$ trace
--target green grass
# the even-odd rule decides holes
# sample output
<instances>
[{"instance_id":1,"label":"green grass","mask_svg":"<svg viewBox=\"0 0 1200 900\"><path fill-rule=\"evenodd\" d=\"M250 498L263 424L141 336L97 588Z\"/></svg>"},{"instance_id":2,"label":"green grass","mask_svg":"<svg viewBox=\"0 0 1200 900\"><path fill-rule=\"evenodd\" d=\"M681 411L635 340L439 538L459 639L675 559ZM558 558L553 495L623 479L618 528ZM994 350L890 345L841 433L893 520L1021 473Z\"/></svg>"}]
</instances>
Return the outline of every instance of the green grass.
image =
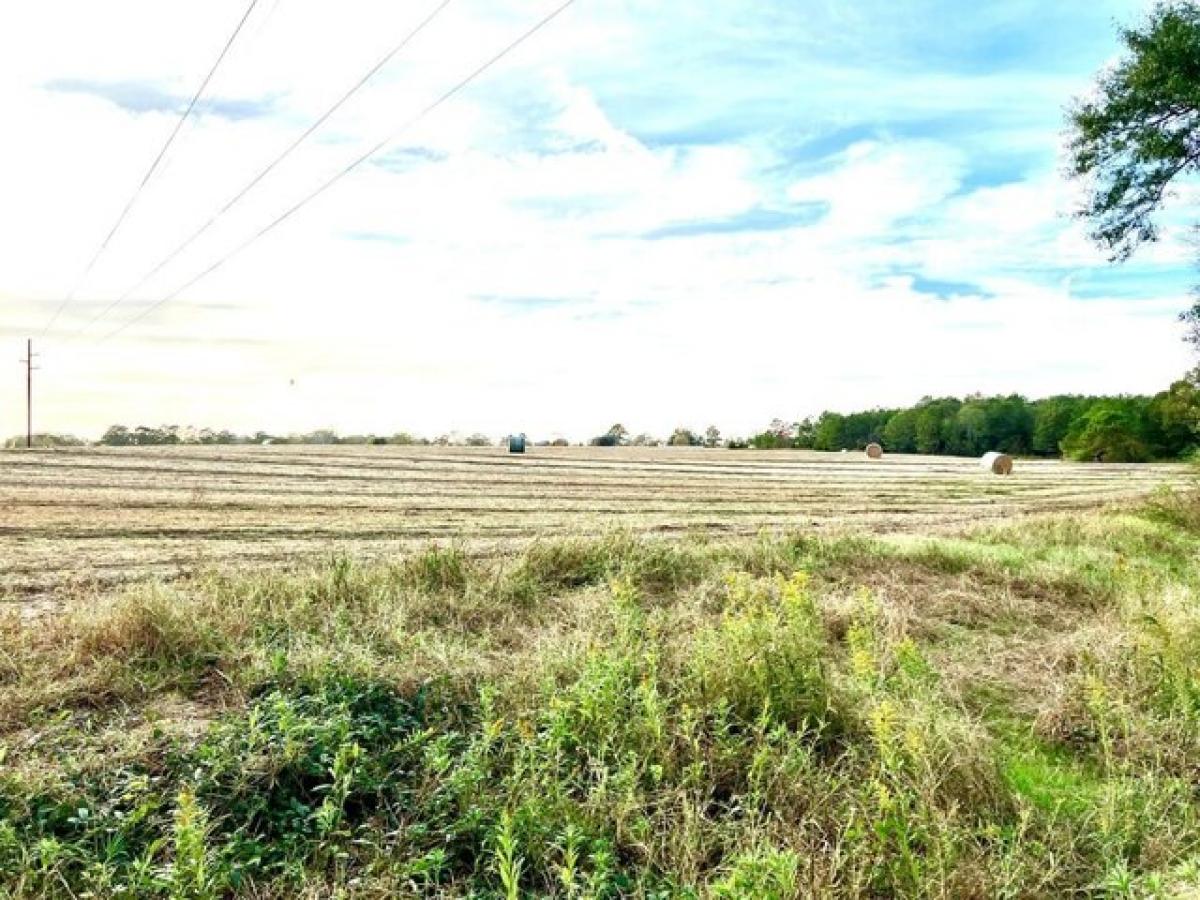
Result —
<instances>
[{"instance_id":1,"label":"green grass","mask_svg":"<svg viewBox=\"0 0 1200 900\"><path fill-rule=\"evenodd\" d=\"M0 620L0 895L127 897L873 897L1184 896L1200 888L1200 812L1193 787L1200 762L1200 520L1193 497L1164 494L1143 510L1032 520L940 540L770 535L730 543L653 541L624 534L538 543L513 556L487 561L450 545L379 566L337 557L306 570L270 573L218 572L178 583L142 585L41 620Z\"/></svg>"}]
</instances>

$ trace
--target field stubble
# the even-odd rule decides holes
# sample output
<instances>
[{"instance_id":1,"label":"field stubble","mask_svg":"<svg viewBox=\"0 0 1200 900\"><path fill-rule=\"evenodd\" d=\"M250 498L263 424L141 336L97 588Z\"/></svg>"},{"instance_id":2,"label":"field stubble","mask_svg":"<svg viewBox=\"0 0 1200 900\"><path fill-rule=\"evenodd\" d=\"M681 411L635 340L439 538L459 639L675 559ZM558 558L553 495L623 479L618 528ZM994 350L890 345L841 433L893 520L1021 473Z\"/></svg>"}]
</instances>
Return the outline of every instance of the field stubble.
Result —
<instances>
[{"instance_id":1,"label":"field stubble","mask_svg":"<svg viewBox=\"0 0 1200 900\"><path fill-rule=\"evenodd\" d=\"M940 534L792 534L665 541L626 532L545 538L486 559L459 546L430 547L373 565L338 555L281 571L211 570L197 577L129 586L35 622L0 612L0 897L575 897L579 898L1182 897L1200 892L1200 815L1193 776L1200 768L1200 605L1200 506L1194 493L1168 492L1122 509L1030 517Z\"/></svg>"},{"instance_id":2,"label":"field stubble","mask_svg":"<svg viewBox=\"0 0 1200 900\"><path fill-rule=\"evenodd\" d=\"M873 462L852 454L671 449L539 448L522 457L496 449L361 447L186 447L3 453L0 457L0 584L8 597L28 600L151 576L171 577L211 566L284 564L316 555L345 552L360 558L382 558L435 541L456 541L479 553L503 551L546 536L603 534L614 529L653 535L706 534L731 536L787 531L946 532L977 522L1029 514L1083 510L1144 495L1160 483L1181 483L1186 473L1180 466L1081 465L1047 461L1022 461L1012 478L989 477L964 459L892 456Z\"/></svg>"},{"instance_id":3,"label":"field stubble","mask_svg":"<svg viewBox=\"0 0 1200 900\"><path fill-rule=\"evenodd\" d=\"M1189 489L1145 494L1158 484L1187 481L1182 467L1102 467L1027 462L1008 480L980 474L968 460L890 458L881 463L817 454L570 450L514 459L492 450L186 449L3 456L5 488L29 527L0 535L6 579L26 567L17 597L63 585L93 565L114 576L197 575L90 592L37 620L0 607L0 897L676 897L1195 897L1200 890L1200 739L1200 501Z\"/></svg>"}]
</instances>

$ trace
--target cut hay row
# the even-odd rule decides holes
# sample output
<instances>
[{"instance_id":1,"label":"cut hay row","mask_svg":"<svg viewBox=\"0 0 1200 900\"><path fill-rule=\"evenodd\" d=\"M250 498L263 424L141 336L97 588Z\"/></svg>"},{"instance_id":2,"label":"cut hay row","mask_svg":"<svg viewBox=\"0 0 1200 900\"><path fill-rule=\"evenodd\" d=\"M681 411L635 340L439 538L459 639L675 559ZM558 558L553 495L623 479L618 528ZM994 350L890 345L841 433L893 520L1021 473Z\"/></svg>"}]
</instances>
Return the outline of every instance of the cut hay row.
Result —
<instances>
[{"instance_id":1,"label":"cut hay row","mask_svg":"<svg viewBox=\"0 0 1200 900\"><path fill-rule=\"evenodd\" d=\"M81 577L115 581L227 563L266 563L338 552L381 556L430 540L464 540L475 547L528 540L564 532L598 534L615 527L646 533L752 534L762 529L835 529L851 526L882 532L952 529L982 519L1081 509L1142 496L1161 483L1183 484L1188 474L1179 466L1100 466L1024 460L1013 479L988 479L973 460L888 455L877 461L798 451L763 452L569 449L514 458L501 449L286 447L91 448L74 451L0 454L0 503L13 514L0 527L0 577L3 590L16 594L51 590Z\"/></svg>"},{"instance_id":2,"label":"cut hay row","mask_svg":"<svg viewBox=\"0 0 1200 900\"><path fill-rule=\"evenodd\" d=\"M57 498L52 503L28 499L24 504L27 514L21 522L0 523L0 533L33 535L33 529L62 526L73 529L126 528L137 522L157 528L167 525L202 525L206 527L229 527L275 518L282 522L360 523L445 515L512 516L645 514L682 515L701 510L707 514L779 516L813 513L832 514L857 507L935 512L976 507L1006 506L1018 509L1035 502L1038 509L1082 502L1090 505L1124 496L1123 492L1071 492L1067 491L1016 497L1004 494L956 495L817 493L741 496L715 495L698 504L696 498L659 495L612 497L601 495L492 497L468 494L396 498L391 503L370 505L359 503L331 504L327 498L272 503L268 497L249 503L179 496L170 501L110 503L94 499L82 499L74 505Z\"/></svg>"},{"instance_id":3,"label":"cut hay row","mask_svg":"<svg viewBox=\"0 0 1200 900\"><path fill-rule=\"evenodd\" d=\"M541 486L555 489L623 486L637 490L658 486L688 487L698 490L742 486L779 488L814 481L822 486L867 489L897 485L972 484L978 480L978 471L973 467L944 475L928 470L910 470L892 478L880 470L845 471L817 469L789 472L767 471L722 476L687 473L650 473L637 469L599 473L531 471L520 474L421 470L405 475L362 468L338 471L260 470L251 466L194 468L97 466L81 461L81 465L25 468L6 466L0 474L0 487L19 488L41 485L111 485L132 486L162 484L198 486L209 484L250 489L268 483L274 488L351 486L360 481L381 488L402 486L415 489L449 483L462 486L511 487L529 490ZM1155 483L1180 476L1179 467L1150 467L1136 471L1084 466L1023 464L1018 490L1045 484L1074 484Z\"/></svg>"},{"instance_id":4,"label":"cut hay row","mask_svg":"<svg viewBox=\"0 0 1200 900\"><path fill-rule=\"evenodd\" d=\"M25 505L20 522L0 526L10 535L31 534L31 529L50 527L125 529L142 525L159 529L191 524L220 527L267 522L301 523L311 521L342 523L398 522L413 518L473 516L478 517L506 516L537 519L550 515L578 516L644 514L683 516L699 511L711 515L755 515L765 518L784 518L799 515L837 516L855 508L935 513L986 507L1002 507L1018 512L1033 512L1073 505L1094 506L1127 498L1130 494L1120 490L1083 493L1069 492L1020 497L997 495L934 497L814 494L775 498L713 497L701 502L681 498L651 497L618 499L600 497L544 497L504 499L477 497L412 498L383 506L350 505L334 506L319 502L303 504L206 505L181 498L179 504L112 506L82 502L78 507Z\"/></svg>"},{"instance_id":5,"label":"cut hay row","mask_svg":"<svg viewBox=\"0 0 1200 900\"><path fill-rule=\"evenodd\" d=\"M134 448L120 450L40 453L12 456L5 460L5 469L89 469L211 473L225 476L276 471L294 475L322 473L337 474L371 473L375 478L399 474L412 478L428 472L468 477L473 471L488 479L500 474L548 474L559 479L566 471L602 475L610 473L651 478L667 474L691 474L704 479L732 477L788 477L796 473L820 477L838 473L864 478L951 476L964 477L974 473L975 466L971 460L930 457L888 457L878 465L868 467L859 459L844 461L832 454L809 454L800 460L785 451L752 454L753 462L731 464L724 459L733 452L715 451L694 462L650 462L617 454L610 460L543 459L531 456L516 463L487 454L495 451L477 451L477 457L440 455L399 457L381 453L376 459L363 453L344 457L274 454L269 458L233 451L173 453ZM1100 466L1042 461L1023 461L1021 470L1033 476L1053 476L1068 472L1077 477L1107 478L1122 471L1135 475L1157 467L1121 465Z\"/></svg>"},{"instance_id":6,"label":"cut hay row","mask_svg":"<svg viewBox=\"0 0 1200 900\"><path fill-rule=\"evenodd\" d=\"M993 481L980 475L972 479L941 480L875 481L835 478L700 481L666 477L655 480L614 478L606 479L460 479L449 476L407 479L372 478L368 473L339 479L255 476L251 473L229 476L180 473L151 476L115 472L105 477L80 473L63 473L55 477L0 477L0 495L39 503L57 498L109 497L113 503L190 495L183 505L198 505L195 500L219 497L283 501L313 498L344 504L358 501L388 505L400 498L441 498L486 496L502 499L573 497L603 497L634 502L655 497L702 501L711 498L760 499L766 501L815 496L846 495L912 497L995 496L1027 496L1108 492L1138 493L1163 483L1184 484L1187 480L1169 472L1142 478L1125 478L1115 473L1107 479L1058 478Z\"/></svg>"}]
</instances>

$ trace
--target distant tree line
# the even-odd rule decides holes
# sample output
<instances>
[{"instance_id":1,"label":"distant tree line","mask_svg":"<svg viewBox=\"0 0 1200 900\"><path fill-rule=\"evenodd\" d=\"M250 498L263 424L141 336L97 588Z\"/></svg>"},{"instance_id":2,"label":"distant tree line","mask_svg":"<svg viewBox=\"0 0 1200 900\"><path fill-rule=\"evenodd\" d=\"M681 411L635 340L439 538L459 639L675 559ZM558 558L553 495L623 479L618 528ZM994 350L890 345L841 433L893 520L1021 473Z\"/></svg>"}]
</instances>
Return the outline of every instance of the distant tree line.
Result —
<instances>
[{"instance_id":1,"label":"distant tree line","mask_svg":"<svg viewBox=\"0 0 1200 900\"><path fill-rule=\"evenodd\" d=\"M341 435L331 429L317 429L310 432L279 434L258 430L252 434L240 434L227 430L218 430L188 426L166 425L156 427L112 425L94 444L109 446L227 445L283 444L306 445L400 445L423 446L464 446L481 447L507 444L507 437L498 440L481 433L465 435L454 432L427 439L404 431L388 435L360 434ZM33 445L40 448L80 446L92 443L71 435L61 434L34 434ZM2 446L9 449L25 447L26 438L21 434L5 440ZM568 441L561 439L537 441L538 446L569 446Z\"/></svg>"},{"instance_id":2,"label":"distant tree line","mask_svg":"<svg viewBox=\"0 0 1200 900\"><path fill-rule=\"evenodd\" d=\"M663 440L644 433L630 437L626 428L620 424L615 424L605 433L589 440L591 446L603 447L616 446L635 446L656 447L665 445L670 446L692 446L721 447L722 443L720 431L715 425L709 425L702 436L688 427L677 427L669 437Z\"/></svg>"},{"instance_id":3,"label":"distant tree line","mask_svg":"<svg viewBox=\"0 0 1200 900\"><path fill-rule=\"evenodd\" d=\"M155 427L114 425L107 429L97 443L109 446L144 446L194 444L215 445L276 444L327 445L388 445L489 446L495 443L490 437L478 433L465 436L454 434L442 435L432 439L418 437L406 432L399 432L385 436L369 434L340 435L332 429L319 429L303 433L277 434L261 431L248 435L234 433L230 431L172 425Z\"/></svg>"},{"instance_id":4,"label":"distant tree line","mask_svg":"<svg viewBox=\"0 0 1200 900\"><path fill-rule=\"evenodd\" d=\"M1064 395L1031 401L1019 395L987 397L975 395L964 398L925 398L912 408L878 409L848 414L826 412L817 418L789 424L777 419L748 443L757 448L795 447L826 451L845 449L861 450L874 441L890 452L974 456L993 450L1014 454L1116 462L1135 462L1183 457L1194 451L1200 441L1200 389L1194 374L1153 396L1121 396L1111 397Z\"/></svg>"},{"instance_id":5,"label":"distant tree line","mask_svg":"<svg viewBox=\"0 0 1200 900\"><path fill-rule=\"evenodd\" d=\"M1063 395L1032 401L1020 395L926 398L909 408L876 409L846 414L830 412L792 424L776 418L765 430L746 439L723 439L718 428L710 425L702 432L679 426L664 440L644 433L633 435L619 422L588 442L591 446L669 446L747 448L804 448L822 451L863 450L870 442L880 443L888 452L976 456L992 450L1013 454L1117 462L1135 462L1186 457L1200 448L1200 368L1156 395L1095 396ZM386 436L367 434L340 435L330 429L282 435L259 431L249 435L177 425L128 427L114 424L97 443L112 446L141 446L187 444L276 444L484 446L507 443L482 434L446 434L430 439L400 431ZM35 434L35 446L45 447L78 445L85 442L69 435ZM531 441L532 446L569 446L565 439ZM6 440L5 447L24 447L24 436Z\"/></svg>"},{"instance_id":6,"label":"distant tree line","mask_svg":"<svg viewBox=\"0 0 1200 900\"><path fill-rule=\"evenodd\" d=\"M85 444L83 440L72 435L51 433L34 433L32 437L32 446L36 448L44 448L81 446ZM24 434L6 439L2 446L6 449L24 448L27 444L27 438Z\"/></svg>"}]
</instances>

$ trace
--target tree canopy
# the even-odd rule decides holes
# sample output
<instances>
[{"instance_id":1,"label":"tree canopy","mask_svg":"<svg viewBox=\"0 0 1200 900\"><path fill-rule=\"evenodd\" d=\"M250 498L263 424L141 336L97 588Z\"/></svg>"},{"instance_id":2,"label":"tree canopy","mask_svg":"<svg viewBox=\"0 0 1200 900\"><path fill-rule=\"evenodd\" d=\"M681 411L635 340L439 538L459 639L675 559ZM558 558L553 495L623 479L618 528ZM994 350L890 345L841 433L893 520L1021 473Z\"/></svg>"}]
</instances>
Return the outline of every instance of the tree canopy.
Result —
<instances>
[{"instance_id":1,"label":"tree canopy","mask_svg":"<svg viewBox=\"0 0 1200 900\"><path fill-rule=\"evenodd\" d=\"M1141 27L1124 29L1120 34L1128 54L1099 76L1096 94L1077 102L1071 112L1070 162L1072 175L1089 180L1090 194L1079 214L1090 221L1092 237L1117 260L1127 259L1142 242L1155 240L1159 232L1154 218L1176 178L1200 171L1200 2L1179 0L1157 6Z\"/></svg>"},{"instance_id":2,"label":"tree canopy","mask_svg":"<svg viewBox=\"0 0 1200 900\"><path fill-rule=\"evenodd\" d=\"M868 443L879 442L888 452L977 456L993 449L1018 455L1065 456L1075 459L1131 462L1182 457L1200 444L1200 370L1153 396L1107 397L1064 395L1032 401L1018 395L926 398L911 408L870 410L846 414L827 411L817 418L786 426L778 419L749 441L758 448L797 447L828 451L844 449L863 450Z\"/></svg>"},{"instance_id":3,"label":"tree canopy","mask_svg":"<svg viewBox=\"0 0 1200 900\"><path fill-rule=\"evenodd\" d=\"M1100 75L1094 95L1078 101L1070 112L1070 174L1087 182L1090 191L1078 215L1090 222L1092 238L1116 261L1126 261L1142 243L1158 239L1157 215L1177 180L1200 172L1200 3L1195 0L1168 0L1157 5L1140 27L1122 29L1121 36L1127 55ZM1200 349L1200 292L1190 309L1180 316L1188 326L1188 341Z\"/></svg>"}]
</instances>

